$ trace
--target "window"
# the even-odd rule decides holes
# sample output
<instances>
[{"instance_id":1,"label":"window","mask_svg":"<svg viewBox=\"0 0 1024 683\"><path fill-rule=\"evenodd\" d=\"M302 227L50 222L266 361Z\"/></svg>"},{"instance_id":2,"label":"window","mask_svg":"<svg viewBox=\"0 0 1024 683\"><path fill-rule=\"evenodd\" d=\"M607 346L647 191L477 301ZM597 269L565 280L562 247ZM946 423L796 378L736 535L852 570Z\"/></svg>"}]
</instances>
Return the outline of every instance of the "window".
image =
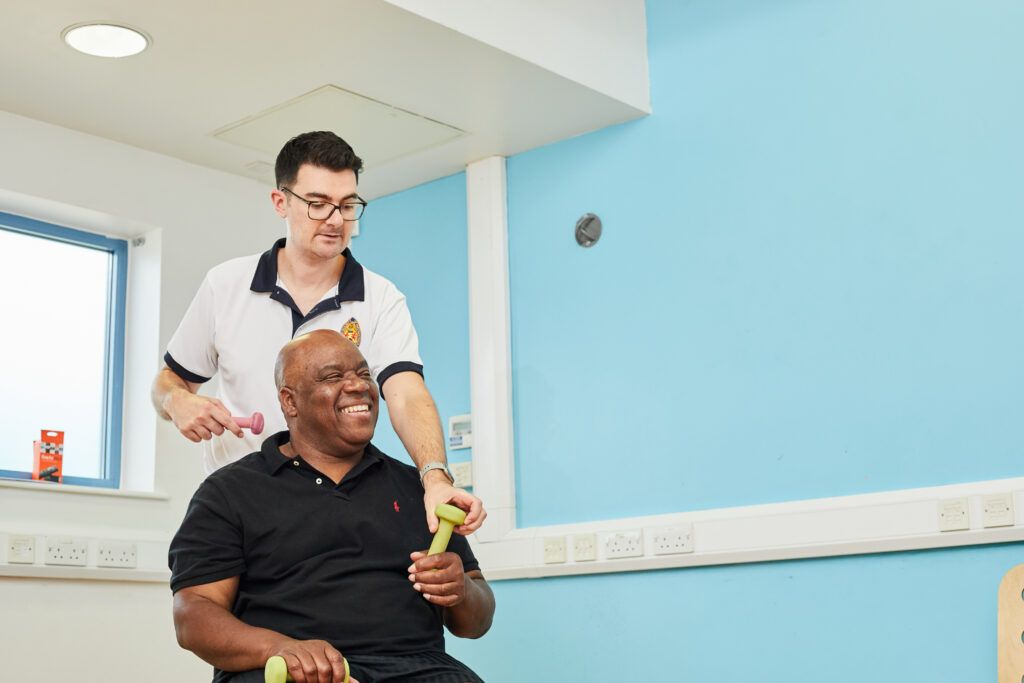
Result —
<instances>
[{"instance_id":1,"label":"window","mask_svg":"<svg viewBox=\"0 0 1024 683\"><path fill-rule=\"evenodd\" d=\"M63 483L116 488L120 484L127 242L0 212L0 362L3 368L0 384L0 477L30 479L33 465L33 444L43 429L64 431Z\"/></svg>"}]
</instances>

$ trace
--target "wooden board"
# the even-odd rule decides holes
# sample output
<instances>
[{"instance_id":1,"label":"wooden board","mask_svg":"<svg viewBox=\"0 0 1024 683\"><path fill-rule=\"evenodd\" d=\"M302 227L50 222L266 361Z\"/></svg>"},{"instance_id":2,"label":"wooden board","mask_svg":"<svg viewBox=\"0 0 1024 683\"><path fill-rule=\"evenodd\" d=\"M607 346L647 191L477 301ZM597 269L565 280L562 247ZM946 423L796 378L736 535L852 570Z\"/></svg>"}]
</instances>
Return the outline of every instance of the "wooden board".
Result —
<instances>
[{"instance_id":1,"label":"wooden board","mask_svg":"<svg viewBox=\"0 0 1024 683\"><path fill-rule=\"evenodd\" d=\"M999 586L998 599L998 683L1022 683L1024 679L1024 564L1020 564L1009 570L1004 576Z\"/></svg>"}]
</instances>

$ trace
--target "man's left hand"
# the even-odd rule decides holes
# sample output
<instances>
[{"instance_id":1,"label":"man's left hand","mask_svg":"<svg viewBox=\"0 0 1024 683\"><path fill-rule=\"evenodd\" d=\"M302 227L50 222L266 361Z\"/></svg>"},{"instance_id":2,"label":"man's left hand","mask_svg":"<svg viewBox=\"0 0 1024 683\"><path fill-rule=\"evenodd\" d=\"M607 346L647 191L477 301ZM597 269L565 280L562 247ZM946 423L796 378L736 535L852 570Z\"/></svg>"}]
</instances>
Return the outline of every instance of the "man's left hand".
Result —
<instances>
[{"instance_id":1,"label":"man's left hand","mask_svg":"<svg viewBox=\"0 0 1024 683\"><path fill-rule=\"evenodd\" d=\"M421 593L425 599L434 604L448 608L460 604L465 598L465 574L461 558L457 553L446 552L428 556L425 552L412 552L411 557L413 564L408 568L409 577L414 589Z\"/></svg>"},{"instance_id":2,"label":"man's left hand","mask_svg":"<svg viewBox=\"0 0 1024 683\"><path fill-rule=\"evenodd\" d=\"M479 529L487 515L481 500L464 490L454 487L443 473L435 470L427 473L424 483L424 501L428 526L431 533L436 533L438 526L438 519L435 513L437 505L446 503L456 506L468 513L463 524L454 528L455 533L462 535L467 535Z\"/></svg>"}]
</instances>

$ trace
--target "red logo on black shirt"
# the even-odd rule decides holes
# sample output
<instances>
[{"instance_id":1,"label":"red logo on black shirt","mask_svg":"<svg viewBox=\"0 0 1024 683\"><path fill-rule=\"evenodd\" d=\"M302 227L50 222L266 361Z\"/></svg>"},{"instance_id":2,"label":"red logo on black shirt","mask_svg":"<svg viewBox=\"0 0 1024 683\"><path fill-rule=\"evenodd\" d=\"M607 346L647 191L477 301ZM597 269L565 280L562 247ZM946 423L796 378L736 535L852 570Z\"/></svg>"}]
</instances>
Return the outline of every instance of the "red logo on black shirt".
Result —
<instances>
[{"instance_id":1,"label":"red logo on black shirt","mask_svg":"<svg viewBox=\"0 0 1024 683\"><path fill-rule=\"evenodd\" d=\"M399 505L398 505L397 501L393 501L393 506L396 513L400 511Z\"/></svg>"}]
</instances>

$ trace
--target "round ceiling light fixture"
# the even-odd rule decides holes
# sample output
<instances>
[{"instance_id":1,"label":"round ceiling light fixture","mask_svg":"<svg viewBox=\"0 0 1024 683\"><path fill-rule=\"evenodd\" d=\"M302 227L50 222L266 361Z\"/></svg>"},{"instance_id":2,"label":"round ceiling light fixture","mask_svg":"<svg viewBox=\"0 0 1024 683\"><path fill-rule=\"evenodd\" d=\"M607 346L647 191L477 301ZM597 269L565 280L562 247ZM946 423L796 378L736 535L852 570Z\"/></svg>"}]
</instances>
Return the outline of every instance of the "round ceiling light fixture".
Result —
<instances>
[{"instance_id":1,"label":"round ceiling light fixture","mask_svg":"<svg viewBox=\"0 0 1024 683\"><path fill-rule=\"evenodd\" d=\"M117 58L135 55L145 50L151 41L148 36L138 30L126 26L103 22L89 22L70 26L62 31L62 38L70 47L89 55L101 57Z\"/></svg>"}]
</instances>

